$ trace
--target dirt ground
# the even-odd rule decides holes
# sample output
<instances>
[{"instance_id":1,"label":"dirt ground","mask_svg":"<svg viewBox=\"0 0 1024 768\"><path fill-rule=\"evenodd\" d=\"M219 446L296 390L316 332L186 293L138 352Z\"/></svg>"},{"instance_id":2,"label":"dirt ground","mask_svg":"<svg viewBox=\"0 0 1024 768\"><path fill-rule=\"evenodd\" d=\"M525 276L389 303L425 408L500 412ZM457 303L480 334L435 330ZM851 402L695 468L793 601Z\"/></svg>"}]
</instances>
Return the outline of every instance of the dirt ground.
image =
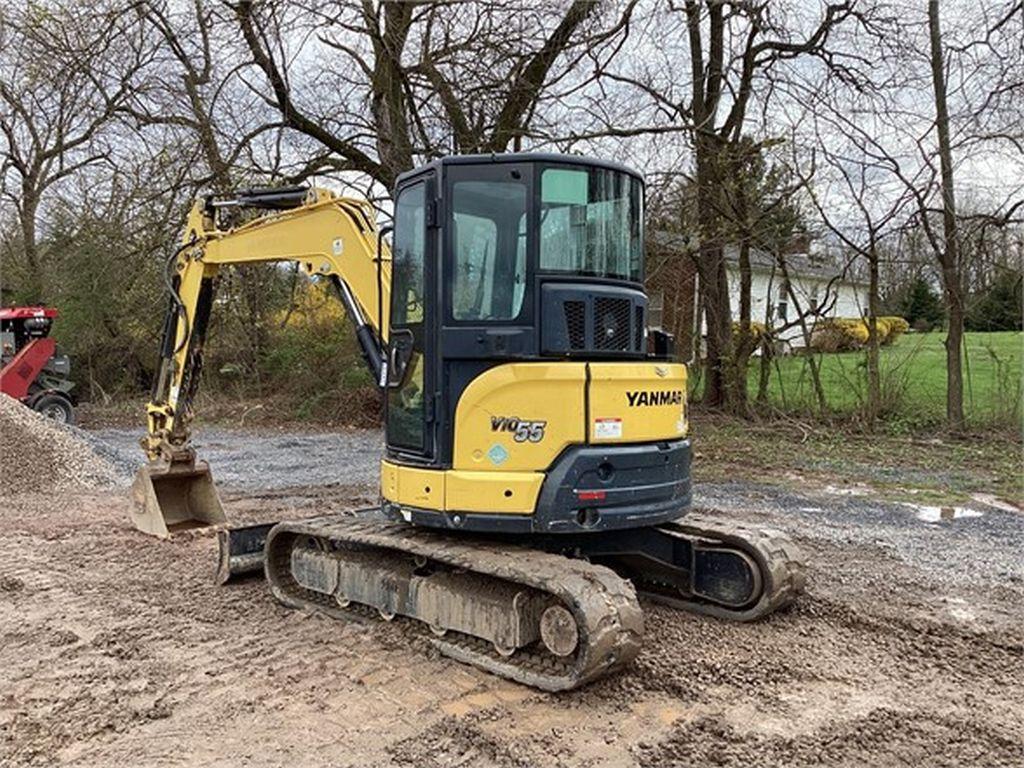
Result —
<instances>
[{"instance_id":1,"label":"dirt ground","mask_svg":"<svg viewBox=\"0 0 1024 768\"><path fill-rule=\"evenodd\" d=\"M543 694L447 660L390 624L345 624L280 608L259 580L218 588L212 582L216 541L211 532L194 532L164 543L136 533L129 525L127 489L71 491L58 496L0 495L0 765L429 766L967 766L1024 766L1024 513L995 499L948 511L884 501L857 486L799 483L799 490L736 480L701 484L698 502L791 532L809 562L809 591L793 608L754 625L732 625L645 604L647 623L643 654L628 672L567 694ZM330 437L273 433L260 441L268 450L231 460L234 433L222 431L207 435L205 453L223 484L227 512L237 522L305 515L369 504L375 496L373 455L380 435L369 432ZM343 485L312 487L298 473L320 461ZM105 429L103 440L130 445L133 434Z\"/></svg>"}]
</instances>

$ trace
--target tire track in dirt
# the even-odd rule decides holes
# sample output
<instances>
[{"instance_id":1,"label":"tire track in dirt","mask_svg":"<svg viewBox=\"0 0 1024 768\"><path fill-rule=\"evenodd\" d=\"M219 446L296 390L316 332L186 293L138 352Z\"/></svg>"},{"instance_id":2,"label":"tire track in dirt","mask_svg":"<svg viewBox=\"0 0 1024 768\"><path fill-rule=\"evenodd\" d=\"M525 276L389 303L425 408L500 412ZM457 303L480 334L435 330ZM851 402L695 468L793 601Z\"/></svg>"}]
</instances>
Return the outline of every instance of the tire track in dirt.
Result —
<instances>
[{"instance_id":1,"label":"tire track in dirt","mask_svg":"<svg viewBox=\"0 0 1024 768\"><path fill-rule=\"evenodd\" d=\"M655 747L637 750L637 762L644 768L665 768L712 764L729 768L746 768L751 765L784 767L804 765L909 765L916 764L952 766L1018 766L1024 763L1024 745L990 728L979 718L948 717L927 713L879 708L864 716L795 737L749 735L709 717L678 725L670 735Z\"/></svg>"},{"instance_id":2,"label":"tire track in dirt","mask_svg":"<svg viewBox=\"0 0 1024 768\"><path fill-rule=\"evenodd\" d=\"M49 764L63 760L105 763L103 746L172 717L192 723L197 734L248 713L284 711L294 707L313 709L340 689L366 689L366 679L384 679L392 653L375 653L377 628L338 624L278 607L259 579L218 590L211 581L216 541L209 531L166 542L143 537L128 526L126 501L99 495L81 497L89 516L69 518L39 498L21 497L4 507L3 522L10 534L0 542L0 581L9 587L0 596L0 691L0 764ZM434 657L418 660L431 669L421 685L403 683L410 698L428 699L428 679L450 664ZM378 716L395 707L378 696ZM261 509L262 514L295 514L294 509Z\"/></svg>"}]
</instances>

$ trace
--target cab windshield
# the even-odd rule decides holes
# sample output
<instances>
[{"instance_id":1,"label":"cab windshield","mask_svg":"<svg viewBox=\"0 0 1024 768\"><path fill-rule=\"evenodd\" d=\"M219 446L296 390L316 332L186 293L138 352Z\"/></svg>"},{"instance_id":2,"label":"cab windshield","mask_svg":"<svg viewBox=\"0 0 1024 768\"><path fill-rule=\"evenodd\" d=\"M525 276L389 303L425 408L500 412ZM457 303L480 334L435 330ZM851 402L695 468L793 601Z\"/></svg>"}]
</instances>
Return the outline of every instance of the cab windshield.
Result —
<instances>
[{"instance_id":1,"label":"cab windshield","mask_svg":"<svg viewBox=\"0 0 1024 768\"><path fill-rule=\"evenodd\" d=\"M642 278L642 184L637 178L624 172L601 168L547 167L541 174L540 269L545 271L628 280L639 282Z\"/></svg>"}]
</instances>

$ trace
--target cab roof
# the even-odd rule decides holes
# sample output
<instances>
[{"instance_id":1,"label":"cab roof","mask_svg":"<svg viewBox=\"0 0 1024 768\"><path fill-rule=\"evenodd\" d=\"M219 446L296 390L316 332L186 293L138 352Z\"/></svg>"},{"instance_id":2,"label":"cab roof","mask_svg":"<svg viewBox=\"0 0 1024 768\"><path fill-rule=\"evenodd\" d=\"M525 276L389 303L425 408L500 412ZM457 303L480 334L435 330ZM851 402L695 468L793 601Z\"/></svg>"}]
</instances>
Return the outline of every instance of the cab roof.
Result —
<instances>
[{"instance_id":1,"label":"cab roof","mask_svg":"<svg viewBox=\"0 0 1024 768\"><path fill-rule=\"evenodd\" d=\"M548 163L569 164L596 167L626 173L644 181L642 174L636 170L620 163L581 155L550 153L518 152L520 153L504 153L449 155L432 161L402 174L398 178L397 183L401 183L406 179L419 174L428 169L441 170L445 165L474 165L512 163Z\"/></svg>"}]
</instances>

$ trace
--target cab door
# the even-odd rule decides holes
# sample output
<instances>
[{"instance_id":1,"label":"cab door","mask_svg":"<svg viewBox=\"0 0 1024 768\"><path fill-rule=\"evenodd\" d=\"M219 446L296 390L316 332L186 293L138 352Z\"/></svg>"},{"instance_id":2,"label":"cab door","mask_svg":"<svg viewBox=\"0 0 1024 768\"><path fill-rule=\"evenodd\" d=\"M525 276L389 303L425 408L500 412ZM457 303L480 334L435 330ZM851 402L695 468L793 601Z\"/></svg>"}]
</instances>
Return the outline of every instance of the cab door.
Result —
<instances>
[{"instance_id":1,"label":"cab door","mask_svg":"<svg viewBox=\"0 0 1024 768\"><path fill-rule=\"evenodd\" d=\"M405 458L416 463L430 462L434 454L433 418L433 335L431 331L436 301L431 287L435 278L432 263L436 246L430 214L434 198L432 176L428 175L411 181L400 188L396 200L392 252L392 277L390 297L390 327L387 362L386 439L389 454L399 459Z\"/></svg>"}]
</instances>

